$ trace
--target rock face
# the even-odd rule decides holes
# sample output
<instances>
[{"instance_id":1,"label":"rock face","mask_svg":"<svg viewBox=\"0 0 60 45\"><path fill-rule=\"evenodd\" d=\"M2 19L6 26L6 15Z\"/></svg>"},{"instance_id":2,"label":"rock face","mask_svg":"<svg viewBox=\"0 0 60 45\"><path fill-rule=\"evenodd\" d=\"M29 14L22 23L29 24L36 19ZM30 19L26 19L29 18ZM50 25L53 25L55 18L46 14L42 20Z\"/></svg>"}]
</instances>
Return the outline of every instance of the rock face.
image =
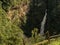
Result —
<instances>
[{"instance_id":1,"label":"rock face","mask_svg":"<svg viewBox=\"0 0 60 45\"><path fill-rule=\"evenodd\" d=\"M38 28L40 33L41 21L42 21L45 14L46 6L45 1L41 0L32 0L30 5L30 9L28 14L27 15L27 22L24 29L26 34L29 35L31 34L31 30L35 29L33 28ZM26 31L27 31L27 32L26 33Z\"/></svg>"},{"instance_id":2,"label":"rock face","mask_svg":"<svg viewBox=\"0 0 60 45\"><path fill-rule=\"evenodd\" d=\"M60 0L48 0L48 9L47 7L48 11L47 21L45 27L45 32L48 30L50 33L52 35L60 33Z\"/></svg>"},{"instance_id":3,"label":"rock face","mask_svg":"<svg viewBox=\"0 0 60 45\"><path fill-rule=\"evenodd\" d=\"M47 18L45 26L45 31L44 29L45 32L49 31L50 33L50 35L52 35L60 33L60 0L31 0L30 9L28 14L27 15L27 22L24 27L25 28L23 28L26 34L29 35L31 34L31 30L35 29L33 28L38 28L39 29L39 33L40 31L41 23L45 14L46 7L47 9Z\"/></svg>"}]
</instances>

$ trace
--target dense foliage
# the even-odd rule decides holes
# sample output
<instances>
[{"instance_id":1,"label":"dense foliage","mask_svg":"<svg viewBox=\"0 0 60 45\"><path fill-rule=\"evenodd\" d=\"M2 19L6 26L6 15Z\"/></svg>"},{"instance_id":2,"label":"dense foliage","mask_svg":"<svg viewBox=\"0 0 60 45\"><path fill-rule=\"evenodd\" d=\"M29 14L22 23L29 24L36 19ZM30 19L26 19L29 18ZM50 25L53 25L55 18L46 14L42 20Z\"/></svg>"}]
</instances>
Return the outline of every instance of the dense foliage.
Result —
<instances>
[{"instance_id":1,"label":"dense foliage","mask_svg":"<svg viewBox=\"0 0 60 45\"><path fill-rule=\"evenodd\" d=\"M23 44L22 41L23 37L23 33L22 29L21 29L16 25L15 25L10 21L9 20L7 17L7 15L5 11L6 10L3 10L2 6L2 2L0 0L1 5L0 3L0 45L22 45Z\"/></svg>"}]
</instances>

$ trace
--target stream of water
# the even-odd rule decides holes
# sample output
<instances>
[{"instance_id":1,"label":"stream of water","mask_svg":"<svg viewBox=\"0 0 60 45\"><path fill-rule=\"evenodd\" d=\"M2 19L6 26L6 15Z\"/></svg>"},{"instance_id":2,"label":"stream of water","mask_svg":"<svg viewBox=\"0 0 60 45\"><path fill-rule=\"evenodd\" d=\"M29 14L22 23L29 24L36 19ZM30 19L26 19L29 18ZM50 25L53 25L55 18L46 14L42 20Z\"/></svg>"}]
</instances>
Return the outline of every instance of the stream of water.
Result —
<instances>
[{"instance_id":1,"label":"stream of water","mask_svg":"<svg viewBox=\"0 0 60 45\"><path fill-rule=\"evenodd\" d=\"M43 35L44 35L44 29L46 21L47 11L47 10L46 8L45 14L41 23L40 34Z\"/></svg>"}]
</instances>

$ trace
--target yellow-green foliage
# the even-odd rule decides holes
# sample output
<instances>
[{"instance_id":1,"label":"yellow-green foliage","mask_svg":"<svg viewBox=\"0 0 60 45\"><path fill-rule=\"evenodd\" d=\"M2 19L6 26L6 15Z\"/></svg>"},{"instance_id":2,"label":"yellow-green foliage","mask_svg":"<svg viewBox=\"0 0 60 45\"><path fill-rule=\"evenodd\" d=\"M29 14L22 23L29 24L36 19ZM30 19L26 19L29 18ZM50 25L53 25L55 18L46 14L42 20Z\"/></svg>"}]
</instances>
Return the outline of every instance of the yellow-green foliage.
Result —
<instances>
[{"instance_id":1,"label":"yellow-green foliage","mask_svg":"<svg viewBox=\"0 0 60 45\"><path fill-rule=\"evenodd\" d=\"M56 39L55 40L50 42L51 43L47 45L60 45L60 38L58 38Z\"/></svg>"},{"instance_id":2,"label":"yellow-green foliage","mask_svg":"<svg viewBox=\"0 0 60 45\"><path fill-rule=\"evenodd\" d=\"M15 25L10 21L8 20L6 16L7 16L5 11L0 7L0 45L22 45L24 43L22 42L23 36L23 32L19 27Z\"/></svg>"},{"instance_id":3,"label":"yellow-green foliage","mask_svg":"<svg viewBox=\"0 0 60 45\"><path fill-rule=\"evenodd\" d=\"M44 40L45 38L38 33L38 29L36 28L35 27L33 31L32 29L32 34L31 41L32 43L36 43Z\"/></svg>"}]
</instances>

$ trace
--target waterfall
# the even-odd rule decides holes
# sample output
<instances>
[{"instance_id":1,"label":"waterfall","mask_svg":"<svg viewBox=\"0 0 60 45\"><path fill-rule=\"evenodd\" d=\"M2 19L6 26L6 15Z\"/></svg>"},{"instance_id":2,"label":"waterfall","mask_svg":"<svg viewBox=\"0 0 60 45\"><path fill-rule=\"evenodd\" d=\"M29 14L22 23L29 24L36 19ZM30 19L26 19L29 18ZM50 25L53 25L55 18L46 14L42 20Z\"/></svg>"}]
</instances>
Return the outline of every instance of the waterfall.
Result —
<instances>
[{"instance_id":1,"label":"waterfall","mask_svg":"<svg viewBox=\"0 0 60 45\"><path fill-rule=\"evenodd\" d=\"M45 14L41 23L40 34L43 35L44 35L44 27L46 22L47 10L46 8Z\"/></svg>"}]
</instances>

